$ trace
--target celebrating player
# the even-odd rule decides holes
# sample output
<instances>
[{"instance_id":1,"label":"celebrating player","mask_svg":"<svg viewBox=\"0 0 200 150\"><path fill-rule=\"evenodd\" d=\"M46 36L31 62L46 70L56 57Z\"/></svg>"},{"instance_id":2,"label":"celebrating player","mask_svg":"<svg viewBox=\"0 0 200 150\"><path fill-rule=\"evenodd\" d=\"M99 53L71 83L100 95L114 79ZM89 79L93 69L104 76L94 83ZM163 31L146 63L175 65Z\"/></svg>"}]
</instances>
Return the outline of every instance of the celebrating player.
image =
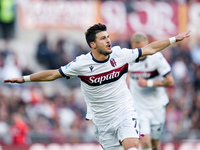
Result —
<instances>
[{"instance_id":1,"label":"celebrating player","mask_svg":"<svg viewBox=\"0 0 200 150\"><path fill-rule=\"evenodd\" d=\"M64 66L62 66L56 70L48 70L22 77L3 80L4 82L19 83L45 81L51 81L63 77L69 78L78 77L81 79L81 87L85 100L90 107L94 115L92 119L94 126L96 136L99 142L105 150L137 150L139 139L139 133L138 118L134 108L133 100L130 92L126 84L126 74L128 70L128 64L139 60L139 57L147 55L153 54L165 48L171 44L182 40L189 37L189 32L182 33L172 38L152 43L140 49L124 50L119 47L120 46L111 47L111 41L105 25L100 23L92 26L85 33L87 43L91 49L91 51L85 55L78 56L75 60Z\"/></svg>"},{"instance_id":2,"label":"celebrating player","mask_svg":"<svg viewBox=\"0 0 200 150\"><path fill-rule=\"evenodd\" d=\"M165 107L169 101L167 94L164 87L169 87L173 86L174 82L171 73L171 67L163 56L159 51L157 54L140 57L138 63L133 63L129 65L129 71L127 75L127 82L129 86L132 95L135 102L135 108L137 112L139 117L140 127L140 132L145 135L141 140L141 145L144 150L159 150L160 140L164 125L165 121ZM142 33L135 33L131 38L131 44L132 48L141 48L148 44L148 39L146 35Z\"/></svg>"}]
</instances>

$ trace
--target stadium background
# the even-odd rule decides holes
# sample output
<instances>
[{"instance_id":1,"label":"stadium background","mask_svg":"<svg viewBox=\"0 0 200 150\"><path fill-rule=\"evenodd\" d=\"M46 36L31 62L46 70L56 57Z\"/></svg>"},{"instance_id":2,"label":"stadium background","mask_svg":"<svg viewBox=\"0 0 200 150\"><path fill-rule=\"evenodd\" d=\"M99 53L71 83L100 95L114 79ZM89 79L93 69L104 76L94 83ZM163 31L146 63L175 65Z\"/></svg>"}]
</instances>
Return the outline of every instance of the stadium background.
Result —
<instances>
[{"instance_id":1,"label":"stadium background","mask_svg":"<svg viewBox=\"0 0 200 150\"><path fill-rule=\"evenodd\" d=\"M15 15L13 19L7 20L0 18L1 23L0 38L0 150L58 150L79 149L96 150L101 149L93 135L92 126L90 122L85 121L85 115L86 107L79 86L79 79L73 79L68 81L64 78L52 82L46 83L4 84L3 80L7 78L16 77L48 69L56 69L66 64L74 59L77 55L88 52L89 48L85 41L84 33L87 28L95 23L101 22L106 24L114 45L119 45L122 47L130 47L129 41L131 34L137 31L145 32L149 37L151 42L156 40L170 37L187 30L191 30L191 37L183 42L174 45L162 51L172 68L172 72L175 79L175 87L167 89L169 95L170 101L167 107L166 122L164 132L162 138L162 150L167 150L200 149L200 39L200 1L196 0L155 0L137 1L127 0L99 1L79 0L75 1L55 0L17 0L12 6ZM4 26L9 27L8 33L3 34L5 30ZM16 138L26 138L24 143ZM6 1L13 1L11 0L0 0L1 4ZM3 10L1 5L0 13Z\"/></svg>"}]
</instances>

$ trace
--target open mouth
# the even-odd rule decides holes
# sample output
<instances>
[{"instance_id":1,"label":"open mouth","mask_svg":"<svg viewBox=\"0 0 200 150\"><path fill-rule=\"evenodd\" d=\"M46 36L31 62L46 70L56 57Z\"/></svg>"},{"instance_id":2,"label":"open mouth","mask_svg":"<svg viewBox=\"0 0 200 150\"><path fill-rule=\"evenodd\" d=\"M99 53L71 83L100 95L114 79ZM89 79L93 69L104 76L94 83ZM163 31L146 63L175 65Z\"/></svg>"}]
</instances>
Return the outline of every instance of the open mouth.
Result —
<instances>
[{"instance_id":1,"label":"open mouth","mask_svg":"<svg viewBox=\"0 0 200 150\"><path fill-rule=\"evenodd\" d=\"M111 49L111 44L107 44L109 45L105 46L109 49Z\"/></svg>"}]
</instances>

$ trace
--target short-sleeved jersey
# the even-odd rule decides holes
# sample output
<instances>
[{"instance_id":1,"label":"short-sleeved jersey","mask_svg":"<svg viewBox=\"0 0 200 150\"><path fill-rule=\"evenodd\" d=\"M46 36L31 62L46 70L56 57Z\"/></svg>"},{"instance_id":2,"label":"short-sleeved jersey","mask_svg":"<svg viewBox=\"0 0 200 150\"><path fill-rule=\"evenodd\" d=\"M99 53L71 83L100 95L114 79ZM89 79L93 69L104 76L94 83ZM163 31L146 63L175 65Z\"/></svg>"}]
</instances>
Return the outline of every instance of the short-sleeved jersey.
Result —
<instances>
[{"instance_id":1,"label":"short-sleeved jersey","mask_svg":"<svg viewBox=\"0 0 200 150\"><path fill-rule=\"evenodd\" d=\"M152 109L157 107L164 106L169 102L165 87L142 87L138 85L137 80L138 76L145 78L145 79L158 80L163 80L165 76L171 72L171 68L167 61L166 60L160 52L157 52L157 53L153 55L149 55L143 60L141 60L137 63L133 63L129 65L130 80L129 87L133 97L135 101L135 108L138 109Z\"/></svg>"},{"instance_id":2,"label":"short-sleeved jersey","mask_svg":"<svg viewBox=\"0 0 200 150\"><path fill-rule=\"evenodd\" d=\"M93 118L90 113L90 119L92 118L94 123L101 125L115 122L121 118L123 119L124 113L129 113L134 110L133 105L133 100L130 92L125 82L126 78L126 74L128 71L128 63L133 62L138 60L141 55L141 49L132 49L130 50L122 49L118 46L112 47L112 52L109 56L107 60L103 61L98 61L93 57L91 52L87 53L86 55L82 55L78 57L73 61L66 66L62 66L59 70L62 75L68 78L75 77L79 77L81 80L81 89L83 93L84 98L86 102L87 106L89 106L93 114Z\"/></svg>"}]
</instances>

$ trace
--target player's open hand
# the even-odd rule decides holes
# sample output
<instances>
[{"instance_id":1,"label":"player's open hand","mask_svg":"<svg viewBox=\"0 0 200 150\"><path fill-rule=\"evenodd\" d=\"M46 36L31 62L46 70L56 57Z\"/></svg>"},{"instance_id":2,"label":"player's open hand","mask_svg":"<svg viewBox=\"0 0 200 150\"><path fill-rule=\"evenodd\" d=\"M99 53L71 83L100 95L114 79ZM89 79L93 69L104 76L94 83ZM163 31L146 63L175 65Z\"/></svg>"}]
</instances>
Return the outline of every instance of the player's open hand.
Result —
<instances>
[{"instance_id":1,"label":"player's open hand","mask_svg":"<svg viewBox=\"0 0 200 150\"><path fill-rule=\"evenodd\" d=\"M5 78L4 83L24 83L25 82L23 77L19 77L21 78L16 78L6 79Z\"/></svg>"},{"instance_id":2,"label":"player's open hand","mask_svg":"<svg viewBox=\"0 0 200 150\"><path fill-rule=\"evenodd\" d=\"M177 42L180 41L181 41L186 38L190 37L190 32L192 31L188 31L183 33L182 33L176 36L175 37Z\"/></svg>"}]
</instances>

